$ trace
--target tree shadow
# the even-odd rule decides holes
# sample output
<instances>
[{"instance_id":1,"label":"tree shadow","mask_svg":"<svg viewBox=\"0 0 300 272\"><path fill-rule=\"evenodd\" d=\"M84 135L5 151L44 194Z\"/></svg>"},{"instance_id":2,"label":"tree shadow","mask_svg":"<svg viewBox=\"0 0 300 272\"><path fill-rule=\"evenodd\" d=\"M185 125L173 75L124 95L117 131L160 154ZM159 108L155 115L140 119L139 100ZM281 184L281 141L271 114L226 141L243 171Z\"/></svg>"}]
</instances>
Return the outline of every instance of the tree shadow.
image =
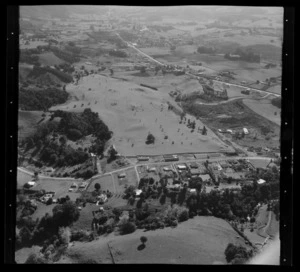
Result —
<instances>
[{"instance_id":1,"label":"tree shadow","mask_svg":"<svg viewBox=\"0 0 300 272\"><path fill-rule=\"evenodd\" d=\"M143 250L146 246L144 245L146 244L141 244L136 248L140 251Z\"/></svg>"}]
</instances>

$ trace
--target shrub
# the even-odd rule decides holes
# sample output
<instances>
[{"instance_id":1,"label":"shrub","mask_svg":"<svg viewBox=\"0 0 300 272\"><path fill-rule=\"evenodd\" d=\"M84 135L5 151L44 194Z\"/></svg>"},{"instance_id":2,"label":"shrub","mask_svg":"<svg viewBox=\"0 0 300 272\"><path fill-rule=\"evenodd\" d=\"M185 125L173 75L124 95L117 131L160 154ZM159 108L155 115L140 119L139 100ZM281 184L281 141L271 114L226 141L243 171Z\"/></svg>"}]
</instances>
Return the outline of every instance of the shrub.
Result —
<instances>
[{"instance_id":1,"label":"shrub","mask_svg":"<svg viewBox=\"0 0 300 272\"><path fill-rule=\"evenodd\" d=\"M63 204L59 204L54 207L52 211L53 211L53 221L59 226L68 226L75 221L77 221L80 215L79 211L77 208L76 204L71 201L68 201Z\"/></svg>"},{"instance_id":2,"label":"shrub","mask_svg":"<svg viewBox=\"0 0 300 272\"><path fill-rule=\"evenodd\" d=\"M179 211L178 216L178 221L181 222L185 221L189 219L189 213L187 208L183 208Z\"/></svg>"},{"instance_id":3,"label":"shrub","mask_svg":"<svg viewBox=\"0 0 300 272\"><path fill-rule=\"evenodd\" d=\"M136 229L136 225L133 223L129 221L127 220L129 219L123 219L122 221L121 219L118 225L121 236L122 235L133 233Z\"/></svg>"}]
</instances>

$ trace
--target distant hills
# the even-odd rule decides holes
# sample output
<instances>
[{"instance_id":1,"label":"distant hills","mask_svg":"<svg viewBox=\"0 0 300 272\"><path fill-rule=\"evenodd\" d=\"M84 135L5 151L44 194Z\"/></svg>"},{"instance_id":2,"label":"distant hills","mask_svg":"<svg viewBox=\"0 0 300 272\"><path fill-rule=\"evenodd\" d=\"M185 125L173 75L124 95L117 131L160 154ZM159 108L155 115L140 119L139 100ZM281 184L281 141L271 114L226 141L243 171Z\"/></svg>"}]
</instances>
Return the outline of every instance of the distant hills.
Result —
<instances>
[{"instance_id":1,"label":"distant hills","mask_svg":"<svg viewBox=\"0 0 300 272\"><path fill-rule=\"evenodd\" d=\"M53 5L41 5L39 6L21 6L20 9L20 14L21 18L33 18L31 19L41 18L45 19L46 18L54 18L65 19L70 17L70 15L75 13L82 14L100 14L104 13L108 11L109 7L105 6L79 6Z\"/></svg>"}]
</instances>

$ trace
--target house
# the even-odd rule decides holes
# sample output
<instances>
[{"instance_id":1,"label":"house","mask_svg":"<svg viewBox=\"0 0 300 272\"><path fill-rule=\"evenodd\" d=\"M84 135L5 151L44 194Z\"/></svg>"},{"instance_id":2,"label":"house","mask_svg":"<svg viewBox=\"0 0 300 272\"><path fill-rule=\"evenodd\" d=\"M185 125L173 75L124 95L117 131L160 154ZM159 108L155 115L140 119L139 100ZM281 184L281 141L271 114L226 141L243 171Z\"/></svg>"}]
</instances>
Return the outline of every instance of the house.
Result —
<instances>
[{"instance_id":1,"label":"house","mask_svg":"<svg viewBox=\"0 0 300 272\"><path fill-rule=\"evenodd\" d=\"M98 202L101 204L105 203L108 199L106 195L104 194L100 194L102 195L97 196Z\"/></svg>"},{"instance_id":2,"label":"house","mask_svg":"<svg viewBox=\"0 0 300 272\"><path fill-rule=\"evenodd\" d=\"M74 183L70 186L69 191L70 192L72 192L78 189L78 185L75 183Z\"/></svg>"},{"instance_id":3,"label":"house","mask_svg":"<svg viewBox=\"0 0 300 272\"><path fill-rule=\"evenodd\" d=\"M177 168L180 170L185 170L188 168L184 165L177 165Z\"/></svg>"},{"instance_id":4,"label":"house","mask_svg":"<svg viewBox=\"0 0 300 272\"><path fill-rule=\"evenodd\" d=\"M79 189L85 189L87 185L87 182L82 182L80 186L79 185Z\"/></svg>"},{"instance_id":5,"label":"house","mask_svg":"<svg viewBox=\"0 0 300 272\"><path fill-rule=\"evenodd\" d=\"M138 189L136 189L135 192L136 196L140 196L140 195L142 192L142 190Z\"/></svg>"},{"instance_id":6,"label":"house","mask_svg":"<svg viewBox=\"0 0 300 272\"><path fill-rule=\"evenodd\" d=\"M147 169L148 172L156 172L156 168L154 167Z\"/></svg>"},{"instance_id":7,"label":"house","mask_svg":"<svg viewBox=\"0 0 300 272\"><path fill-rule=\"evenodd\" d=\"M247 128L243 128L244 135L245 133L246 135L250 133L249 132Z\"/></svg>"},{"instance_id":8,"label":"house","mask_svg":"<svg viewBox=\"0 0 300 272\"><path fill-rule=\"evenodd\" d=\"M265 180L261 179L260 178L257 182L258 184L262 184L266 182Z\"/></svg>"},{"instance_id":9,"label":"house","mask_svg":"<svg viewBox=\"0 0 300 272\"><path fill-rule=\"evenodd\" d=\"M122 173L118 175L118 178L125 178L126 176L126 174L124 173Z\"/></svg>"},{"instance_id":10,"label":"house","mask_svg":"<svg viewBox=\"0 0 300 272\"><path fill-rule=\"evenodd\" d=\"M233 134L233 131L229 129L228 129L225 131L231 134Z\"/></svg>"}]
</instances>

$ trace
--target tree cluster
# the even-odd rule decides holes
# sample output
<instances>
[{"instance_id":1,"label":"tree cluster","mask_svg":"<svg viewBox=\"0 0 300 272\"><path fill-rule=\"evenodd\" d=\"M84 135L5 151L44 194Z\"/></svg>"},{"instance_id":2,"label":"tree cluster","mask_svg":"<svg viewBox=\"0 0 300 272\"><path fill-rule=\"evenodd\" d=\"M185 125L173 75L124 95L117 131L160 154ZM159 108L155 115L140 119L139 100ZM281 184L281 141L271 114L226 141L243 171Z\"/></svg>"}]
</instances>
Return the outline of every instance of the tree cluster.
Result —
<instances>
[{"instance_id":1,"label":"tree cluster","mask_svg":"<svg viewBox=\"0 0 300 272\"><path fill-rule=\"evenodd\" d=\"M59 204L54 207L52 211L53 215L51 216L47 214L39 220L33 221L29 216L23 223L23 225L20 230L18 240L19 238L18 245L19 248L24 247L28 247L34 245L40 245L47 240L54 240L58 237L60 227L65 227L70 225L74 222L78 220L79 216L79 211L76 205L72 201L68 201L63 204Z\"/></svg>"},{"instance_id":2,"label":"tree cluster","mask_svg":"<svg viewBox=\"0 0 300 272\"><path fill-rule=\"evenodd\" d=\"M237 48L234 53L235 55L239 55L240 56L239 60L241 60L249 62L260 62L260 55L253 52L249 50L244 51L242 48ZM224 56L224 58L231 60L235 60L236 58L231 57L229 53L226 53Z\"/></svg>"},{"instance_id":3,"label":"tree cluster","mask_svg":"<svg viewBox=\"0 0 300 272\"><path fill-rule=\"evenodd\" d=\"M226 248L224 253L227 261L228 263L237 264L242 264L246 262L247 260L253 256L253 252L252 250L248 250L244 247L239 245L240 246L237 246L231 243L229 243Z\"/></svg>"},{"instance_id":4,"label":"tree cluster","mask_svg":"<svg viewBox=\"0 0 300 272\"><path fill-rule=\"evenodd\" d=\"M121 50L110 50L109 53L110 57L111 56L117 57L124 58L128 57L127 53Z\"/></svg>"},{"instance_id":5,"label":"tree cluster","mask_svg":"<svg viewBox=\"0 0 300 272\"><path fill-rule=\"evenodd\" d=\"M37 110L47 110L51 107L60 104L62 104L66 102L69 96L69 94L65 91L54 88L50 88L43 90L25 89L21 87L19 90L19 108L23 110L32 110L30 111Z\"/></svg>"},{"instance_id":6,"label":"tree cluster","mask_svg":"<svg viewBox=\"0 0 300 272\"><path fill-rule=\"evenodd\" d=\"M216 51L214 48L210 47L203 46L199 46L197 50L198 53L207 54L214 54Z\"/></svg>"}]
</instances>

